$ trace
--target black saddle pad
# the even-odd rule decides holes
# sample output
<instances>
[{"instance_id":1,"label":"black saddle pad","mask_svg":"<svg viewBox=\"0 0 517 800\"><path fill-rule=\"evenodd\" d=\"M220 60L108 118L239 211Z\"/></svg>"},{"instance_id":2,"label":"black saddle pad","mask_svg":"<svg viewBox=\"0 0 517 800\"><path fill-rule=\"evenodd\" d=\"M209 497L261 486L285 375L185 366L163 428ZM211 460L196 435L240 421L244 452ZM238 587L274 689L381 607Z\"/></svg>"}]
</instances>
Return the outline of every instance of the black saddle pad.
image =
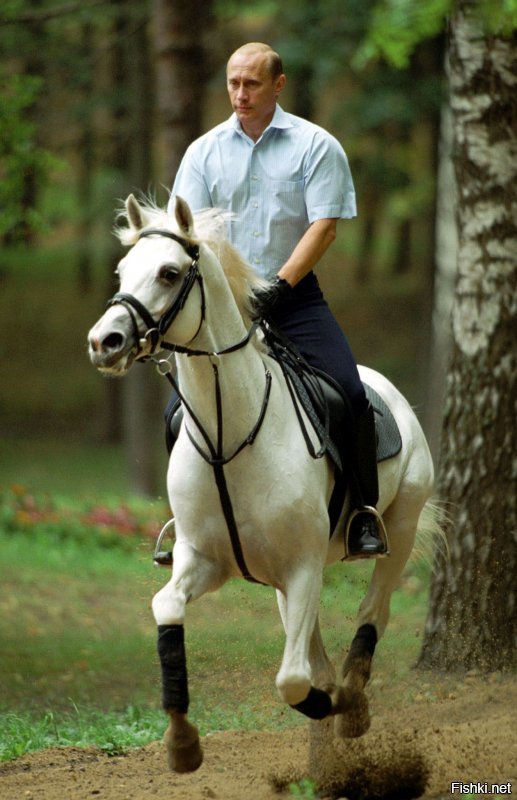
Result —
<instances>
[{"instance_id":1,"label":"black saddle pad","mask_svg":"<svg viewBox=\"0 0 517 800\"><path fill-rule=\"evenodd\" d=\"M396 422L391 411L379 394L367 384L363 382L367 398L374 408L375 416L375 423L377 435L377 462L383 461L395 456L400 452L402 445L401 436Z\"/></svg>"}]
</instances>

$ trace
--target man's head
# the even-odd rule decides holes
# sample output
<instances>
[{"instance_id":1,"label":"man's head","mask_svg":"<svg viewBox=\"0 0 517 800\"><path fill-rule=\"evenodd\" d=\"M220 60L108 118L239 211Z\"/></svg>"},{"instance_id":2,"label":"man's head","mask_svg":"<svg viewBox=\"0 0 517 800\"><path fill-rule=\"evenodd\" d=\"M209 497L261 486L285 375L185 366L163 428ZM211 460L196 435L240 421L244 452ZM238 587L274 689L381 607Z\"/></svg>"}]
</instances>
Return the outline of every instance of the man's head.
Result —
<instances>
[{"instance_id":1,"label":"man's head","mask_svg":"<svg viewBox=\"0 0 517 800\"><path fill-rule=\"evenodd\" d=\"M232 106L245 132L254 140L258 139L273 117L277 99L285 84L286 79L282 69L282 62L277 53L268 45L260 43L249 43L236 50L230 58L227 67L227 87Z\"/></svg>"}]
</instances>

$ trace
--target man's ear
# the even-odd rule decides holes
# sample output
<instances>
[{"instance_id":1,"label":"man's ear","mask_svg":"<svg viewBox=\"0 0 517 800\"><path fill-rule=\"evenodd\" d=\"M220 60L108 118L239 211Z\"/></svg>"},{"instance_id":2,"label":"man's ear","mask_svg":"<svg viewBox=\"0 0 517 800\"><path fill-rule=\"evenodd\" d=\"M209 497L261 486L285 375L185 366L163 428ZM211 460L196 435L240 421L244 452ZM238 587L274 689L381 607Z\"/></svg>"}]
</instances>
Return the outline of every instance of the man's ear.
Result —
<instances>
[{"instance_id":1,"label":"man's ear","mask_svg":"<svg viewBox=\"0 0 517 800\"><path fill-rule=\"evenodd\" d=\"M275 85L275 93L277 97L281 93L284 88L286 84L286 78L285 74L282 73L276 80Z\"/></svg>"}]
</instances>

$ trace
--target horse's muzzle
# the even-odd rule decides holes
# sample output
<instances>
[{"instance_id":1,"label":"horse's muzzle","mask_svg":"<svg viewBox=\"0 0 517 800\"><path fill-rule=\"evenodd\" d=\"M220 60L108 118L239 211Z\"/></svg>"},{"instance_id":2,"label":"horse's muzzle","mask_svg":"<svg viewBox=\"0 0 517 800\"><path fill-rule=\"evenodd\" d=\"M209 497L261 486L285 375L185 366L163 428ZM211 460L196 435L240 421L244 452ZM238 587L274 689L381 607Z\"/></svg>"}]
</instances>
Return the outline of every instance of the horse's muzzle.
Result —
<instances>
[{"instance_id":1,"label":"horse's muzzle","mask_svg":"<svg viewBox=\"0 0 517 800\"><path fill-rule=\"evenodd\" d=\"M124 375L131 366L138 351L137 344L134 340L132 328L124 317L118 316L114 319L109 319L113 315L107 312L96 324L88 334L88 352L91 363L99 370L105 373L115 375Z\"/></svg>"}]
</instances>

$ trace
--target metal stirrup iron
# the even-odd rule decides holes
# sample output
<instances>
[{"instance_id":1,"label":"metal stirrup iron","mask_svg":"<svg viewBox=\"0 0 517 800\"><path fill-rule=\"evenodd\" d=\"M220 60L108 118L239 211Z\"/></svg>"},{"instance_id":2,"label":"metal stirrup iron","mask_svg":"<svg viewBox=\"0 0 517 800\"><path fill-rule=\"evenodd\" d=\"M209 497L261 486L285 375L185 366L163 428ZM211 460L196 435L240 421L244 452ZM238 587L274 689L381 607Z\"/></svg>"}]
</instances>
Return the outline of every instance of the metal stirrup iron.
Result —
<instances>
[{"instance_id":1,"label":"metal stirrup iron","mask_svg":"<svg viewBox=\"0 0 517 800\"><path fill-rule=\"evenodd\" d=\"M172 550L166 550L162 549L163 541L167 535L169 535L174 545L175 539L175 519L171 518L162 528L158 536L154 552L153 559L155 566L171 566L173 562L173 557Z\"/></svg>"},{"instance_id":2,"label":"metal stirrup iron","mask_svg":"<svg viewBox=\"0 0 517 800\"><path fill-rule=\"evenodd\" d=\"M387 531L383 518L377 509L372 506L366 505L356 509L349 515L346 526L344 542L345 546L345 555L343 560L350 557L349 550L349 537L351 525L354 519L361 514L369 514L375 517L378 523L380 538L385 547L385 552L374 556L376 558L383 558L390 555L389 543ZM352 558L362 558L361 554L353 555Z\"/></svg>"}]
</instances>

